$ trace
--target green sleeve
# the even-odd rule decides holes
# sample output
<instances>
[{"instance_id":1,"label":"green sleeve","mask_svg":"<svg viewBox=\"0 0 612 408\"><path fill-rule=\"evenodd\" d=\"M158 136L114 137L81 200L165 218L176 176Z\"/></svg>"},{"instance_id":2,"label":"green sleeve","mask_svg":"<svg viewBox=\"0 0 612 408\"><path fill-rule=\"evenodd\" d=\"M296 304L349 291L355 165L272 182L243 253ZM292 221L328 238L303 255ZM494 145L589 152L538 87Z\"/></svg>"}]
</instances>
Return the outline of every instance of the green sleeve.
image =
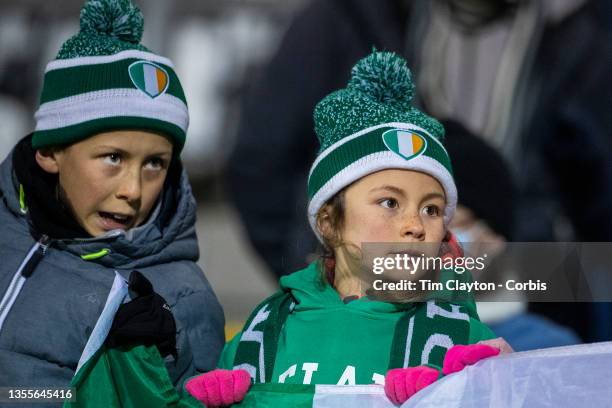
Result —
<instances>
[{"instance_id":1,"label":"green sleeve","mask_svg":"<svg viewBox=\"0 0 612 408\"><path fill-rule=\"evenodd\" d=\"M227 369L233 369L233 364L238 346L242 333L243 332L239 332L227 343L225 345L223 350L218 364L218 368Z\"/></svg>"},{"instance_id":2,"label":"green sleeve","mask_svg":"<svg viewBox=\"0 0 612 408\"><path fill-rule=\"evenodd\" d=\"M470 323L469 344L474 344L482 340L487 340L492 339L497 337L490 328L478 320L470 318Z\"/></svg>"}]
</instances>

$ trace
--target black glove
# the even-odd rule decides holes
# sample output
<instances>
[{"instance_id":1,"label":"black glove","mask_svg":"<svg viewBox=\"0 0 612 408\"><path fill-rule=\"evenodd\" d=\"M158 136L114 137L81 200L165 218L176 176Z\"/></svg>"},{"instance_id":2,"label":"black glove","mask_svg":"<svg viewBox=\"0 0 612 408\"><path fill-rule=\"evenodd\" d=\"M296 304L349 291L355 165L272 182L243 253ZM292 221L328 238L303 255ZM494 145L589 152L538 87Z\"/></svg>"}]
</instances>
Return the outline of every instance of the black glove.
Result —
<instances>
[{"instance_id":1,"label":"black glove","mask_svg":"<svg viewBox=\"0 0 612 408\"><path fill-rule=\"evenodd\" d=\"M176 324L169 306L161 296L154 292L152 284L139 271L133 271L129 278L128 288L133 299L129 302L121 305L115 316L109 333L105 342L106 346L110 348L115 348L123 346L146 345L156 345L162 357L169 355L177 356L176 343Z\"/></svg>"}]
</instances>

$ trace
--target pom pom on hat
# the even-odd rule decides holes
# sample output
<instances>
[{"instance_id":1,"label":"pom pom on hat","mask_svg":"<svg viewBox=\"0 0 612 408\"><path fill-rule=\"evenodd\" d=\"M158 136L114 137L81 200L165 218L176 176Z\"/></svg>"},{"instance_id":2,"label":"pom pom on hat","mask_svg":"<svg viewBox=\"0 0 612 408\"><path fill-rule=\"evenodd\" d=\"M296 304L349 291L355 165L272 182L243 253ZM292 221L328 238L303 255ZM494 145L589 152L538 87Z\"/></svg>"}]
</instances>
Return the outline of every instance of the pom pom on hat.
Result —
<instances>
[{"instance_id":1,"label":"pom pom on hat","mask_svg":"<svg viewBox=\"0 0 612 408\"><path fill-rule=\"evenodd\" d=\"M144 21L141 11L128 0L87 0L81 9L80 18L80 32L71 38L63 44L56 58L63 59L91 56L109 55L128 50L136 50L150 52L147 48L140 44L144 26Z\"/></svg>"},{"instance_id":2,"label":"pom pom on hat","mask_svg":"<svg viewBox=\"0 0 612 408\"><path fill-rule=\"evenodd\" d=\"M320 153L345 137L364 129L384 123L409 123L420 127L441 142L444 138L444 130L440 123L412 106L412 101L415 88L410 71L405 60L393 52L374 52L358 61L351 71L352 75L346 88L330 93L317 104L314 113L315 131L320 142Z\"/></svg>"},{"instance_id":3,"label":"pom pom on hat","mask_svg":"<svg viewBox=\"0 0 612 408\"><path fill-rule=\"evenodd\" d=\"M80 17L80 29L82 33L95 34L104 35L135 44L140 43L143 33L144 21L141 11L128 0L88 0L81 10Z\"/></svg>"},{"instance_id":4,"label":"pom pom on hat","mask_svg":"<svg viewBox=\"0 0 612 408\"><path fill-rule=\"evenodd\" d=\"M406 111L410 109L414 91L414 84L412 80L412 76L405 60L391 52L374 52L367 57L359 61L352 69L352 76L348 84L349 89L360 92L376 102L382 103L399 110Z\"/></svg>"}]
</instances>

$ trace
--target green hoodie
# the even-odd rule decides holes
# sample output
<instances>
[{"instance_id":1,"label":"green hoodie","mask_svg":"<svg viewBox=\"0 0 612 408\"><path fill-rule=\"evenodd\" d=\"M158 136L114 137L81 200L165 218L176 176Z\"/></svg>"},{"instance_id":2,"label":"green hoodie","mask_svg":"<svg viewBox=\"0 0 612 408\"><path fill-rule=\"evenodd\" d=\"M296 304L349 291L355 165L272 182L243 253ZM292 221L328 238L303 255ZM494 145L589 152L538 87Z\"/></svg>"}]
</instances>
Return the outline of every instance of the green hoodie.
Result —
<instances>
[{"instance_id":1,"label":"green hoodie","mask_svg":"<svg viewBox=\"0 0 612 408\"><path fill-rule=\"evenodd\" d=\"M256 382L303 384L384 384L384 376L389 368L415 366L426 364L441 368L446 350L454 344L470 344L496 336L478 320L473 300L454 305L437 302L397 304L370 300L364 297L345 304L334 288L320 278L318 263L313 263L305 269L284 277L280 281L282 293L289 294L294 302L284 324L279 330L272 364L271 377L262 375L258 381L254 366L250 371ZM237 334L225 347L219 364L219 368L249 368L235 358L240 344L257 343L268 338L263 325L255 315L271 316L264 301L254 312L242 332ZM258 362L264 363L264 348L271 345L266 339L263 349L257 344L260 353Z\"/></svg>"}]
</instances>

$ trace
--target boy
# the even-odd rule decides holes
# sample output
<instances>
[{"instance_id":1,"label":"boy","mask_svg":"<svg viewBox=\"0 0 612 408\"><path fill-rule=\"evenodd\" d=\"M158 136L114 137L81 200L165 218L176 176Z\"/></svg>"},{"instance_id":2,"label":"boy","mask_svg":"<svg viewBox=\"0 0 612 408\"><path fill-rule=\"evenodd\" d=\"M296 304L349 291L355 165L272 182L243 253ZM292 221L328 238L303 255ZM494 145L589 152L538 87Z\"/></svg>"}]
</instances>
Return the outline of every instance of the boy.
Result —
<instances>
[{"instance_id":1,"label":"boy","mask_svg":"<svg viewBox=\"0 0 612 408\"><path fill-rule=\"evenodd\" d=\"M188 122L188 113L184 94L171 62L151 52L139 43L143 29L142 14L127 0L86 1L81 13L80 32L63 44L55 61L48 64L45 74L40 107L36 113L36 131L19 142L0 167L0 222L3 227L0 246L0 385L19 387L65 387L70 383L83 349L98 318L117 272L126 277L137 269L152 283L153 287L168 303L176 321L176 354L165 357L169 376L175 386L180 387L185 377L214 368L224 341L222 309L196 262L199 256L194 225L196 206L186 174L182 169L179 154L184 144Z\"/></svg>"}]
</instances>

